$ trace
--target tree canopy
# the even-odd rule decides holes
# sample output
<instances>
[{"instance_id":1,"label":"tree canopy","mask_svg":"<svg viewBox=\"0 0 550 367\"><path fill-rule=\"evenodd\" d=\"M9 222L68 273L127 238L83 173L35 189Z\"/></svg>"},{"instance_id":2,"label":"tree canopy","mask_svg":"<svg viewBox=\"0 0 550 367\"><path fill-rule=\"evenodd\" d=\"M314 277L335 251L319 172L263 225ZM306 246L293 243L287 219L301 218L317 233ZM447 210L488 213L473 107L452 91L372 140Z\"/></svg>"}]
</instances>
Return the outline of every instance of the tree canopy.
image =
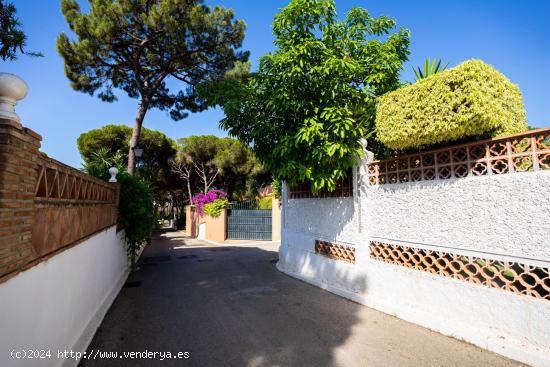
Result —
<instances>
[{"instance_id":1,"label":"tree canopy","mask_svg":"<svg viewBox=\"0 0 550 367\"><path fill-rule=\"evenodd\" d=\"M245 76L242 72L235 75L227 74L223 82L201 84L200 92L210 103L220 105L226 114L219 124L233 136L252 146L258 157L275 176L291 183L310 182L313 190L334 189L336 181L348 174L357 157L363 153L359 138L366 138L375 143L374 126L376 97L399 87L399 73L409 53L409 31L402 28L395 31L396 21L385 16L373 17L365 9L356 7L349 11L343 20L338 20L334 0L293 0L274 18L273 29L277 49L261 58L258 72Z\"/></svg>"},{"instance_id":2,"label":"tree canopy","mask_svg":"<svg viewBox=\"0 0 550 367\"><path fill-rule=\"evenodd\" d=\"M126 167L128 158L128 149L133 129L125 125L114 125L110 124L81 134L77 140L77 146L84 162L84 167L90 170L102 170L106 172L105 166L111 164L120 168L120 161ZM168 162L176 152L176 142L159 131L143 128L140 145L143 150L142 156L139 160L137 169L138 176L146 180L155 191L160 190L172 189L181 184L171 172ZM96 174L89 172L97 177L103 177L100 171Z\"/></svg>"},{"instance_id":3,"label":"tree canopy","mask_svg":"<svg viewBox=\"0 0 550 367\"><path fill-rule=\"evenodd\" d=\"M210 135L194 136L178 139L178 152L172 163L172 169L188 182L188 191L193 192L199 191L206 192L213 187L222 189L235 199L241 196L255 196L259 187L271 182L271 175L257 159L251 149L238 140L227 138L221 138Z\"/></svg>"},{"instance_id":4,"label":"tree canopy","mask_svg":"<svg viewBox=\"0 0 550 367\"><path fill-rule=\"evenodd\" d=\"M129 97L140 99L128 154L128 170L131 175L134 171L134 157L133 148L138 142L144 117L149 107L168 111L174 120L183 119L189 112L197 112L206 108L206 103L196 95L195 87L198 83L221 78L227 70L234 66L235 61L247 59L248 53L239 51L244 37L245 23L234 19L233 10L217 6L212 8L204 5L202 0L89 0L89 13L83 13L76 0L62 0L62 11L76 39L72 40L63 32L57 39L57 48L65 63L65 72L75 90L98 96L104 101L111 102L117 99L115 88L124 91ZM171 91L168 80L174 80L182 86Z\"/></svg>"},{"instance_id":5,"label":"tree canopy","mask_svg":"<svg viewBox=\"0 0 550 367\"><path fill-rule=\"evenodd\" d=\"M210 187L223 189L234 198L245 196L255 196L259 187L271 182L271 175L258 160L250 147L235 139L218 137L210 135L192 136L178 139L177 143L161 132L143 128L140 146L144 149L137 166L136 175L147 182L152 190L156 200L160 202L169 192L173 196L179 196L182 200L189 199L195 192L206 192ZM121 173L127 165L127 155L132 129L125 125L115 125L111 124L81 134L77 140L77 146L84 162L83 167L87 173L106 180L109 178L108 169L113 166L117 167Z\"/></svg>"},{"instance_id":6,"label":"tree canopy","mask_svg":"<svg viewBox=\"0 0 550 367\"><path fill-rule=\"evenodd\" d=\"M126 160L120 150L113 154L107 147L101 147L96 151L92 152L89 157L84 160L82 170L88 174L106 181L110 179L109 169L113 167L117 168L119 172L124 172L126 165Z\"/></svg>"}]
</instances>

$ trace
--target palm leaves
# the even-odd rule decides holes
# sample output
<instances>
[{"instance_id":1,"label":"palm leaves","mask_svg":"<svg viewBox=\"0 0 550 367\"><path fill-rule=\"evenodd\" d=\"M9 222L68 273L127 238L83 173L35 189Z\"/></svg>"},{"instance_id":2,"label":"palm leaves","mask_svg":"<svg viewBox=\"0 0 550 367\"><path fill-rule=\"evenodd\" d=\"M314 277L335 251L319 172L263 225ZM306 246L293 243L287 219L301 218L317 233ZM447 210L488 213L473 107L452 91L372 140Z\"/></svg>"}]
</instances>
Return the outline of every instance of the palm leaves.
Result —
<instances>
[{"instance_id":1,"label":"palm leaves","mask_svg":"<svg viewBox=\"0 0 550 367\"><path fill-rule=\"evenodd\" d=\"M433 60L426 58L424 62L423 69L421 67L413 68L417 81L438 73L445 70L448 65L448 63L443 66L441 66L442 61L434 58Z\"/></svg>"},{"instance_id":2,"label":"palm leaves","mask_svg":"<svg viewBox=\"0 0 550 367\"><path fill-rule=\"evenodd\" d=\"M100 147L97 151L92 153L91 159L84 161L82 169L85 172L95 177L106 180L110 177L108 172L109 168L114 167L118 168L120 173L124 171L126 164L125 156L119 151L113 154L107 147Z\"/></svg>"}]
</instances>

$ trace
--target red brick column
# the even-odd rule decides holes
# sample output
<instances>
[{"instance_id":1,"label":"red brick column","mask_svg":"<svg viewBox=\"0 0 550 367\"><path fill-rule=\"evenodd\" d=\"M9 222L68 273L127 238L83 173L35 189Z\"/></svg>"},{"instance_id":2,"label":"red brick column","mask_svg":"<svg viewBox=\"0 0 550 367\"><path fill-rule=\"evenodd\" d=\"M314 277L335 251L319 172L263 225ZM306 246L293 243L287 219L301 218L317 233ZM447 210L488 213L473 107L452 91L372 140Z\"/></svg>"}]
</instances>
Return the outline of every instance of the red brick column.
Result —
<instances>
[{"instance_id":1,"label":"red brick column","mask_svg":"<svg viewBox=\"0 0 550 367\"><path fill-rule=\"evenodd\" d=\"M33 222L34 199L35 189L38 177L37 161L40 147L41 136L29 129L22 127L17 121L0 118L0 282L19 270L37 256L31 242L31 233Z\"/></svg>"}]
</instances>

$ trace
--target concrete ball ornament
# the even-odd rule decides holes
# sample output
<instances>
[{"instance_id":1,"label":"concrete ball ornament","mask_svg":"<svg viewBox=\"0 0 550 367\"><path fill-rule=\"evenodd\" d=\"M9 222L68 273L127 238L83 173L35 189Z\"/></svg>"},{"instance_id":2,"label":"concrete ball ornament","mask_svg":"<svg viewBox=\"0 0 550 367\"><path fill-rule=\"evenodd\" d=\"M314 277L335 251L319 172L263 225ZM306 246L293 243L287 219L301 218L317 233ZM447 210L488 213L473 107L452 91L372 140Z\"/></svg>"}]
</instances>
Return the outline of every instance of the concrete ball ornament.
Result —
<instances>
[{"instance_id":1,"label":"concrete ball ornament","mask_svg":"<svg viewBox=\"0 0 550 367\"><path fill-rule=\"evenodd\" d=\"M27 95L28 87L26 83L22 79L15 75L8 73L0 73L0 119L6 119L20 122L19 116L15 113L14 108L16 103Z\"/></svg>"}]
</instances>

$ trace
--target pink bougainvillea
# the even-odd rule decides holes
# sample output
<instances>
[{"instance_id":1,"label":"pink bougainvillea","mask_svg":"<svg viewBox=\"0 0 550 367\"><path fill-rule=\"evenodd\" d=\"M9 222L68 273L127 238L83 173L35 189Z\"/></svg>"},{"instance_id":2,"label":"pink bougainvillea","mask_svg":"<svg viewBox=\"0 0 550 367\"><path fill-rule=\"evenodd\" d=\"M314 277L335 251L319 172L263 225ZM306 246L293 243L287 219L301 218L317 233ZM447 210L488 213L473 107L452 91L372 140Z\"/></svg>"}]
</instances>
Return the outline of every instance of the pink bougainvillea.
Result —
<instances>
[{"instance_id":1,"label":"pink bougainvillea","mask_svg":"<svg viewBox=\"0 0 550 367\"><path fill-rule=\"evenodd\" d=\"M222 190L211 190L206 193L199 193L193 196L192 200L192 204L196 206L196 211L200 216L204 216L204 205L215 201L219 199L227 199L227 194Z\"/></svg>"}]
</instances>

